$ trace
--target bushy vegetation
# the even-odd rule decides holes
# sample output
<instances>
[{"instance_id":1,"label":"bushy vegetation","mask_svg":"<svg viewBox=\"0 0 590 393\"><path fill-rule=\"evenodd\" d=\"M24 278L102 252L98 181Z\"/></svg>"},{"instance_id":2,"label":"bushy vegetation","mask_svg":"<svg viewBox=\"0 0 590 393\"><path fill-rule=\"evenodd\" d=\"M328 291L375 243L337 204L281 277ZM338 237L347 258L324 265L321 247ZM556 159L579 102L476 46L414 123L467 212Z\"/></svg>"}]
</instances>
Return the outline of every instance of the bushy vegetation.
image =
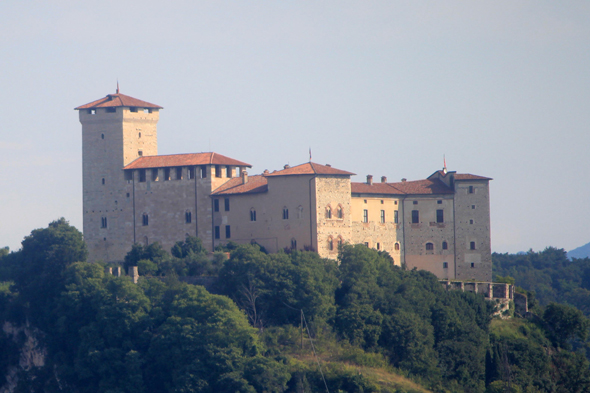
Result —
<instances>
[{"instance_id":1,"label":"bushy vegetation","mask_svg":"<svg viewBox=\"0 0 590 393\"><path fill-rule=\"evenodd\" d=\"M493 320L494 304L475 294L444 290L434 275L423 271L407 271L394 266L389 255L360 245L343 245L337 262L320 258L316 253L296 251L269 255L257 245L230 245L210 256L196 237L177 243L169 253L156 243L147 246L135 245L124 260L124 267L138 266L142 277L137 285L127 278L105 274L104 265L85 263L86 249L80 232L61 219L27 237L20 252L0 252L0 321L35 328L47 353L44 366L18 371L18 392L304 392L313 391L350 392L423 392L426 388L438 392L582 392L590 390L589 362L581 353L572 351L587 344L589 322L582 312L569 304L543 303L531 319ZM24 338L2 334L0 340L2 376L18 362L17 354ZM217 278L208 289L178 281L181 276L205 276ZM503 279L520 279L502 271Z\"/></svg>"}]
</instances>

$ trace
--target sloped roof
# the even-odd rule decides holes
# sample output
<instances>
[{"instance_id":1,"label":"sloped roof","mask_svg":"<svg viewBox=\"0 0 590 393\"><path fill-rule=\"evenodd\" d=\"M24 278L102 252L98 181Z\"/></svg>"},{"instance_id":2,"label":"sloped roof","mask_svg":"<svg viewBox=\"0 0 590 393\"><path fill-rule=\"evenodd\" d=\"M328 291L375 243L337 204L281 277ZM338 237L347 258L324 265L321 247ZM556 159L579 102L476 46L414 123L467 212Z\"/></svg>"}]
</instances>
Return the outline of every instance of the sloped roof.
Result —
<instances>
[{"instance_id":1,"label":"sloped roof","mask_svg":"<svg viewBox=\"0 0 590 393\"><path fill-rule=\"evenodd\" d=\"M351 192L361 194L375 194L398 195L422 195L445 194L453 194L453 191L441 181L437 179L432 180L428 179L423 180L391 183L374 183L370 185L366 183L351 183Z\"/></svg>"},{"instance_id":2,"label":"sloped roof","mask_svg":"<svg viewBox=\"0 0 590 393\"><path fill-rule=\"evenodd\" d=\"M303 175L312 175L316 174L325 175L331 175L350 176L356 174L342 170L341 170L328 166L310 162L296 166L270 173L265 176L280 176Z\"/></svg>"},{"instance_id":3,"label":"sloped roof","mask_svg":"<svg viewBox=\"0 0 590 393\"><path fill-rule=\"evenodd\" d=\"M254 176L249 176L247 181L244 185L241 177L233 178L212 192L212 195L224 195L241 194L262 193L268 191L268 186L266 177L262 175L252 175Z\"/></svg>"},{"instance_id":4,"label":"sloped roof","mask_svg":"<svg viewBox=\"0 0 590 393\"><path fill-rule=\"evenodd\" d=\"M455 176L455 180L493 180L492 178L486 177L470 174L456 174Z\"/></svg>"},{"instance_id":5,"label":"sloped roof","mask_svg":"<svg viewBox=\"0 0 590 393\"><path fill-rule=\"evenodd\" d=\"M245 167L251 167L251 165L213 152L206 152L204 153L176 154L170 155L143 156L138 158L123 168L124 169L139 169L150 168L173 167L185 166L204 165L225 165Z\"/></svg>"},{"instance_id":6,"label":"sloped roof","mask_svg":"<svg viewBox=\"0 0 590 393\"><path fill-rule=\"evenodd\" d=\"M122 94L117 93L115 94L109 94L105 97L94 101L87 104L76 107L75 110L88 109L100 108L113 107L135 107L157 109L163 109L163 107Z\"/></svg>"}]
</instances>

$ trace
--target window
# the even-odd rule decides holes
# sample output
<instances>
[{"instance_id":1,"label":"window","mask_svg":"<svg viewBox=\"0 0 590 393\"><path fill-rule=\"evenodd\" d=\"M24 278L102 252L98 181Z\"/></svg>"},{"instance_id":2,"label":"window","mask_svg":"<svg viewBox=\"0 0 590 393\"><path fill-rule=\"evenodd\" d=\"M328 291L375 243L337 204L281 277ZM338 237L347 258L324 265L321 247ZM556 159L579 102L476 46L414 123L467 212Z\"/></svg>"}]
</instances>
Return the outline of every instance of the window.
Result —
<instances>
[{"instance_id":1,"label":"window","mask_svg":"<svg viewBox=\"0 0 590 393\"><path fill-rule=\"evenodd\" d=\"M222 174L221 171L222 173L221 167L220 165L216 165L215 168L215 176L219 178L223 177L222 176Z\"/></svg>"},{"instance_id":2,"label":"window","mask_svg":"<svg viewBox=\"0 0 590 393\"><path fill-rule=\"evenodd\" d=\"M201 166L200 169L201 174L201 178L207 178L207 170L206 166Z\"/></svg>"},{"instance_id":3,"label":"window","mask_svg":"<svg viewBox=\"0 0 590 393\"><path fill-rule=\"evenodd\" d=\"M148 226L149 224L149 217L147 213L143 213L142 218L142 225L144 226Z\"/></svg>"},{"instance_id":4,"label":"window","mask_svg":"<svg viewBox=\"0 0 590 393\"><path fill-rule=\"evenodd\" d=\"M442 200L438 200L437 203L438 204L442 204Z\"/></svg>"},{"instance_id":5,"label":"window","mask_svg":"<svg viewBox=\"0 0 590 393\"><path fill-rule=\"evenodd\" d=\"M426 242L425 249L428 251L432 251L434 250L434 246L433 243L429 242L427 244Z\"/></svg>"},{"instance_id":6,"label":"window","mask_svg":"<svg viewBox=\"0 0 590 393\"><path fill-rule=\"evenodd\" d=\"M338 247L342 246L343 242L343 240L341 236L339 236L337 240Z\"/></svg>"},{"instance_id":7,"label":"window","mask_svg":"<svg viewBox=\"0 0 590 393\"><path fill-rule=\"evenodd\" d=\"M447 250L448 248L448 243L445 241L443 241L442 244L442 248L443 250Z\"/></svg>"},{"instance_id":8,"label":"window","mask_svg":"<svg viewBox=\"0 0 590 393\"><path fill-rule=\"evenodd\" d=\"M364 245L367 247L369 247L369 242L364 242Z\"/></svg>"},{"instance_id":9,"label":"window","mask_svg":"<svg viewBox=\"0 0 590 393\"><path fill-rule=\"evenodd\" d=\"M214 229L214 235L215 239L220 239L220 228L219 226L215 226Z\"/></svg>"},{"instance_id":10,"label":"window","mask_svg":"<svg viewBox=\"0 0 590 393\"><path fill-rule=\"evenodd\" d=\"M138 112L138 108L136 107L130 107L130 112Z\"/></svg>"},{"instance_id":11,"label":"window","mask_svg":"<svg viewBox=\"0 0 590 393\"><path fill-rule=\"evenodd\" d=\"M471 243L470 241L470 250L475 250L476 248L476 244L473 240Z\"/></svg>"},{"instance_id":12,"label":"window","mask_svg":"<svg viewBox=\"0 0 590 393\"><path fill-rule=\"evenodd\" d=\"M195 168L193 167L189 168L188 169L188 179L195 179Z\"/></svg>"},{"instance_id":13,"label":"window","mask_svg":"<svg viewBox=\"0 0 590 393\"><path fill-rule=\"evenodd\" d=\"M380 221L381 223L385 223L385 210L381 210L380 215Z\"/></svg>"},{"instance_id":14,"label":"window","mask_svg":"<svg viewBox=\"0 0 590 393\"><path fill-rule=\"evenodd\" d=\"M472 269L473 268L475 267L475 263L471 263L470 265Z\"/></svg>"},{"instance_id":15,"label":"window","mask_svg":"<svg viewBox=\"0 0 590 393\"><path fill-rule=\"evenodd\" d=\"M363 211L363 221L364 223L368 223L368 211L369 210L365 209Z\"/></svg>"},{"instance_id":16,"label":"window","mask_svg":"<svg viewBox=\"0 0 590 393\"><path fill-rule=\"evenodd\" d=\"M443 223L444 221L444 210L440 209L439 208L436 212L436 219L437 223Z\"/></svg>"},{"instance_id":17,"label":"window","mask_svg":"<svg viewBox=\"0 0 590 393\"><path fill-rule=\"evenodd\" d=\"M283 219L288 219L289 217L289 213L288 208L284 207L283 210Z\"/></svg>"},{"instance_id":18,"label":"window","mask_svg":"<svg viewBox=\"0 0 590 393\"><path fill-rule=\"evenodd\" d=\"M225 228L225 238L227 239L231 238L231 230L230 225L226 225Z\"/></svg>"},{"instance_id":19,"label":"window","mask_svg":"<svg viewBox=\"0 0 590 393\"><path fill-rule=\"evenodd\" d=\"M448 262L443 262L443 268L446 269L448 268Z\"/></svg>"},{"instance_id":20,"label":"window","mask_svg":"<svg viewBox=\"0 0 590 393\"><path fill-rule=\"evenodd\" d=\"M226 211L230 211L230 200L229 198L225 198L224 201L224 210Z\"/></svg>"},{"instance_id":21,"label":"window","mask_svg":"<svg viewBox=\"0 0 590 393\"><path fill-rule=\"evenodd\" d=\"M399 251L400 249L400 244L396 242L394 245L394 249L395 251Z\"/></svg>"},{"instance_id":22,"label":"window","mask_svg":"<svg viewBox=\"0 0 590 393\"><path fill-rule=\"evenodd\" d=\"M192 222L192 213L190 211L186 211L185 214L185 221L188 225L189 224Z\"/></svg>"},{"instance_id":23,"label":"window","mask_svg":"<svg viewBox=\"0 0 590 393\"><path fill-rule=\"evenodd\" d=\"M343 211L342 206L339 205L337 208L337 217L338 219L342 219L343 217Z\"/></svg>"},{"instance_id":24,"label":"window","mask_svg":"<svg viewBox=\"0 0 590 393\"><path fill-rule=\"evenodd\" d=\"M332 211L330 206L329 205L326 209L326 217L327 219L331 219L332 217Z\"/></svg>"},{"instance_id":25,"label":"window","mask_svg":"<svg viewBox=\"0 0 590 393\"><path fill-rule=\"evenodd\" d=\"M250 212L250 221L256 221L256 211L255 209L251 209Z\"/></svg>"},{"instance_id":26,"label":"window","mask_svg":"<svg viewBox=\"0 0 590 393\"><path fill-rule=\"evenodd\" d=\"M124 176L125 180L129 181L133 179L133 172L134 171L128 170L124 172Z\"/></svg>"},{"instance_id":27,"label":"window","mask_svg":"<svg viewBox=\"0 0 590 393\"><path fill-rule=\"evenodd\" d=\"M297 240L294 238L292 238L291 241L291 249L296 249L297 247Z\"/></svg>"},{"instance_id":28,"label":"window","mask_svg":"<svg viewBox=\"0 0 590 393\"><path fill-rule=\"evenodd\" d=\"M334 249L333 238L330 236L328 239L328 245L327 243L328 249L329 251L333 251Z\"/></svg>"},{"instance_id":29,"label":"window","mask_svg":"<svg viewBox=\"0 0 590 393\"><path fill-rule=\"evenodd\" d=\"M418 203L418 201L413 201L413 205L417 205Z\"/></svg>"},{"instance_id":30,"label":"window","mask_svg":"<svg viewBox=\"0 0 590 393\"><path fill-rule=\"evenodd\" d=\"M157 169L152 169L152 176L151 180L154 181L158 181L158 169L156 168Z\"/></svg>"},{"instance_id":31,"label":"window","mask_svg":"<svg viewBox=\"0 0 590 393\"><path fill-rule=\"evenodd\" d=\"M394 205L397 205L398 203L398 201L394 201Z\"/></svg>"},{"instance_id":32,"label":"window","mask_svg":"<svg viewBox=\"0 0 590 393\"><path fill-rule=\"evenodd\" d=\"M140 169L139 172L139 182L146 182L146 170L144 169Z\"/></svg>"},{"instance_id":33,"label":"window","mask_svg":"<svg viewBox=\"0 0 590 393\"><path fill-rule=\"evenodd\" d=\"M101 220L101 228L107 228L107 219L106 217L102 217Z\"/></svg>"},{"instance_id":34,"label":"window","mask_svg":"<svg viewBox=\"0 0 590 393\"><path fill-rule=\"evenodd\" d=\"M471 225L475 222L471 219L469 221L470 226Z\"/></svg>"},{"instance_id":35,"label":"window","mask_svg":"<svg viewBox=\"0 0 590 393\"><path fill-rule=\"evenodd\" d=\"M219 212L219 199L214 199L214 210L215 212Z\"/></svg>"},{"instance_id":36,"label":"window","mask_svg":"<svg viewBox=\"0 0 590 393\"><path fill-rule=\"evenodd\" d=\"M230 166L226 166L226 173L228 178L231 178L232 176L232 167Z\"/></svg>"},{"instance_id":37,"label":"window","mask_svg":"<svg viewBox=\"0 0 590 393\"><path fill-rule=\"evenodd\" d=\"M88 109L88 114L95 115L96 113L96 109Z\"/></svg>"},{"instance_id":38,"label":"window","mask_svg":"<svg viewBox=\"0 0 590 393\"><path fill-rule=\"evenodd\" d=\"M129 198L130 197L130 193L126 193L126 197Z\"/></svg>"},{"instance_id":39,"label":"window","mask_svg":"<svg viewBox=\"0 0 590 393\"><path fill-rule=\"evenodd\" d=\"M116 107L107 107L106 110L107 113L116 113Z\"/></svg>"},{"instance_id":40,"label":"window","mask_svg":"<svg viewBox=\"0 0 590 393\"><path fill-rule=\"evenodd\" d=\"M141 157L143 156L143 151L142 150L138 150L138 156Z\"/></svg>"},{"instance_id":41,"label":"window","mask_svg":"<svg viewBox=\"0 0 590 393\"><path fill-rule=\"evenodd\" d=\"M399 223L398 212L396 209L394 212L394 223L397 224Z\"/></svg>"},{"instance_id":42,"label":"window","mask_svg":"<svg viewBox=\"0 0 590 393\"><path fill-rule=\"evenodd\" d=\"M382 203L380 204L384 204L384 200L379 201Z\"/></svg>"},{"instance_id":43,"label":"window","mask_svg":"<svg viewBox=\"0 0 590 393\"><path fill-rule=\"evenodd\" d=\"M152 113L151 109L145 108L143 110L144 113Z\"/></svg>"},{"instance_id":44,"label":"window","mask_svg":"<svg viewBox=\"0 0 590 393\"><path fill-rule=\"evenodd\" d=\"M300 204L300 206L298 206L297 211L297 217L298 219L302 219L303 208Z\"/></svg>"},{"instance_id":45,"label":"window","mask_svg":"<svg viewBox=\"0 0 590 393\"><path fill-rule=\"evenodd\" d=\"M474 192L474 188L473 186L469 186L468 192L469 194L473 194Z\"/></svg>"},{"instance_id":46,"label":"window","mask_svg":"<svg viewBox=\"0 0 590 393\"><path fill-rule=\"evenodd\" d=\"M177 167L176 170L176 180L181 180L182 178L182 167Z\"/></svg>"},{"instance_id":47,"label":"window","mask_svg":"<svg viewBox=\"0 0 590 393\"><path fill-rule=\"evenodd\" d=\"M165 181L169 181L170 179L170 168L165 168L164 171L164 179Z\"/></svg>"},{"instance_id":48,"label":"window","mask_svg":"<svg viewBox=\"0 0 590 393\"><path fill-rule=\"evenodd\" d=\"M105 139L105 135L103 134L101 134L101 139L105 140L103 139Z\"/></svg>"},{"instance_id":49,"label":"window","mask_svg":"<svg viewBox=\"0 0 590 393\"><path fill-rule=\"evenodd\" d=\"M376 245L376 249L379 250L381 250L381 246L380 243L377 243Z\"/></svg>"},{"instance_id":50,"label":"window","mask_svg":"<svg viewBox=\"0 0 590 393\"><path fill-rule=\"evenodd\" d=\"M105 178L102 178L102 185L105 185Z\"/></svg>"},{"instance_id":51,"label":"window","mask_svg":"<svg viewBox=\"0 0 590 393\"><path fill-rule=\"evenodd\" d=\"M414 224L418 224L419 222L419 211L417 210L412 210L412 223Z\"/></svg>"},{"instance_id":52,"label":"window","mask_svg":"<svg viewBox=\"0 0 590 393\"><path fill-rule=\"evenodd\" d=\"M138 138L141 138L141 132L138 133Z\"/></svg>"}]
</instances>

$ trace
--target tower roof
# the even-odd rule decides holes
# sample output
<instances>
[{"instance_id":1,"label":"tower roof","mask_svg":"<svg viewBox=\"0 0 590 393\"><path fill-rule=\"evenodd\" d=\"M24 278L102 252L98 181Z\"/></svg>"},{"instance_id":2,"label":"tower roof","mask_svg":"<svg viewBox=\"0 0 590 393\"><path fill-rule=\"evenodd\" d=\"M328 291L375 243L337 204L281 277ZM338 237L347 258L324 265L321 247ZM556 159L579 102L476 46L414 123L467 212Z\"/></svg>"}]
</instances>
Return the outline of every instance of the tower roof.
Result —
<instances>
[{"instance_id":1,"label":"tower roof","mask_svg":"<svg viewBox=\"0 0 590 393\"><path fill-rule=\"evenodd\" d=\"M349 176L354 175L354 173L334 168L330 166L318 164L313 162L309 162L293 167L289 167L285 169L277 171L270 173L265 176L278 176L301 175L312 175L316 174L323 175L334 175Z\"/></svg>"},{"instance_id":2,"label":"tower roof","mask_svg":"<svg viewBox=\"0 0 590 393\"><path fill-rule=\"evenodd\" d=\"M124 170L135 169L142 169L164 167L193 166L196 165L227 165L243 167L251 167L250 164L233 159L213 152L208 152L204 153L179 154L169 155L144 156L138 158L123 168Z\"/></svg>"},{"instance_id":3,"label":"tower roof","mask_svg":"<svg viewBox=\"0 0 590 393\"><path fill-rule=\"evenodd\" d=\"M157 109L163 109L163 107L144 101L123 94L118 93L114 94L109 94L105 97L94 101L87 104L76 107L75 110L90 109L98 108L115 107L135 107Z\"/></svg>"}]
</instances>

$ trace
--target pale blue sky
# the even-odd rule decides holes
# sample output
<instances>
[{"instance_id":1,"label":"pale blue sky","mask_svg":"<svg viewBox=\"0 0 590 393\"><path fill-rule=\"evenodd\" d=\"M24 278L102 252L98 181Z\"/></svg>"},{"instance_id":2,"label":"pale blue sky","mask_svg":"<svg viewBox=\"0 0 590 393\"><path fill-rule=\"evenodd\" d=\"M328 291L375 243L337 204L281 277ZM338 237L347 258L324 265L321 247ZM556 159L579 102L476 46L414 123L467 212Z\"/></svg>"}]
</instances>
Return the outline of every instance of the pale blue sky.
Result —
<instances>
[{"instance_id":1,"label":"pale blue sky","mask_svg":"<svg viewBox=\"0 0 590 393\"><path fill-rule=\"evenodd\" d=\"M568 250L590 242L590 155L590 109L590 2L516 1L208 1L29 1L0 1L0 206L0 245L18 249L24 236L62 215L81 230L81 127L74 107L113 93L118 77L122 93L163 106L159 126L159 154L213 151L253 164L251 174L306 162L311 145L314 161L357 173L356 182L368 175L387 176L390 181L422 179L441 167L444 153L450 170L491 177L492 250L510 252L554 246Z\"/></svg>"}]
</instances>

